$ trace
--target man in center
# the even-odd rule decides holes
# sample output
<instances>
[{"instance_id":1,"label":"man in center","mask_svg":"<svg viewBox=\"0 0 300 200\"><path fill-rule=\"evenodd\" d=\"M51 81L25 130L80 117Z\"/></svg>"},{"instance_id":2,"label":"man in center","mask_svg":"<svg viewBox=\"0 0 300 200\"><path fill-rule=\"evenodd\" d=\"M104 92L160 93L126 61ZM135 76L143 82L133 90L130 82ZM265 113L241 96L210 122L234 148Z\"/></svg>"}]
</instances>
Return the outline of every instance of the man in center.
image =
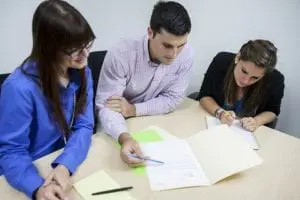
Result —
<instances>
[{"instance_id":1,"label":"man in center","mask_svg":"<svg viewBox=\"0 0 300 200\"><path fill-rule=\"evenodd\" d=\"M127 39L121 41L107 53L101 70L95 102L97 115L105 132L109 134L119 142L121 146L121 157L123 161L131 166L135 166L143 163L143 159L134 158L132 155L139 157L142 153L138 144L131 136L126 125L126 118L138 116L166 114L174 110L178 104L182 101L189 83L189 74L191 70L193 62L191 49L187 45L188 36L191 30L191 21L187 11L181 4L171 1L166 2L160 1L154 6L151 17L150 24L147 30L147 35L137 40L131 40Z\"/></svg>"}]
</instances>

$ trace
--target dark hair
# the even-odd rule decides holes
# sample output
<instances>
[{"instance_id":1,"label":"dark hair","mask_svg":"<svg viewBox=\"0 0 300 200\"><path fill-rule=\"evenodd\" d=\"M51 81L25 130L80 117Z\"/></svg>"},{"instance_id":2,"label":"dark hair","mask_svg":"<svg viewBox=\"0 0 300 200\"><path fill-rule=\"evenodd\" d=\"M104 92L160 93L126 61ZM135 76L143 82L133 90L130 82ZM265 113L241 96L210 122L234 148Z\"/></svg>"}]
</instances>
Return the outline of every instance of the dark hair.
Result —
<instances>
[{"instance_id":1,"label":"dark hair","mask_svg":"<svg viewBox=\"0 0 300 200\"><path fill-rule=\"evenodd\" d=\"M177 36L182 36L191 31L191 23L190 18L186 9L180 4L176 2L172 1L165 2L161 1L159 1L154 7L152 13L150 22L150 26L153 31L155 37L155 33L160 33L162 29L166 30L168 32Z\"/></svg>"},{"instance_id":2,"label":"dark hair","mask_svg":"<svg viewBox=\"0 0 300 200\"><path fill-rule=\"evenodd\" d=\"M90 26L83 16L75 8L65 1L59 0L48 0L41 3L36 10L33 17L32 25L33 47L30 55L23 63L29 60L35 61L37 64L37 69L39 77L38 82L51 107L54 119L65 136L67 136L69 130L67 121L64 115L60 101L59 80L59 74L62 70L59 66L62 60L62 53L69 49L73 49L80 48L96 38ZM75 116L77 116L85 110L87 101L86 98L87 82L84 68L77 71L79 71L81 82L80 88L77 94L75 110ZM22 66L21 69L26 75L30 75Z\"/></svg>"},{"instance_id":3,"label":"dark hair","mask_svg":"<svg viewBox=\"0 0 300 200\"><path fill-rule=\"evenodd\" d=\"M266 92L267 82L269 78L269 74L274 70L277 62L277 49L274 44L267 40L262 40L251 40L241 46L238 57L240 60L253 62L257 67L264 69L265 73L264 77L252 85L248 87L244 98L243 113L241 113L241 116L254 116L256 113L260 105L264 103L265 98L263 94ZM237 87L235 80L234 75L235 62L233 61L225 77L224 84L225 103L234 103L237 99L236 94L238 85Z\"/></svg>"}]
</instances>

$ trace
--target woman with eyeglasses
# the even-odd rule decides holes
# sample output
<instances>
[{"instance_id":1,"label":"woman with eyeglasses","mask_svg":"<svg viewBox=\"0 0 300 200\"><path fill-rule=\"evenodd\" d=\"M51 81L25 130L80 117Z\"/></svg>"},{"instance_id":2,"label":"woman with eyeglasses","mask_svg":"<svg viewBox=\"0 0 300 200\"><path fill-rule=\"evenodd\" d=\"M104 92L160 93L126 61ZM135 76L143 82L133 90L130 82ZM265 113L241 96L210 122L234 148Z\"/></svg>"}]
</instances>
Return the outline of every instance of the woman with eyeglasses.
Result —
<instances>
[{"instance_id":1,"label":"woman with eyeglasses","mask_svg":"<svg viewBox=\"0 0 300 200\"><path fill-rule=\"evenodd\" d=\"M72 184L70 178L87 155L90 146L94 123L93 104L93 90L91 73L87 65L87 58L95 36L90 26L84 17L73 7L65 1L57 0L49 0L41 3L36 10L33 17L32 25L33 45L31 53L25 60L6 80L2 86L0 102L0 172L14 188L24 193L30 198L50 200L65 199L66 195ZM51 163L52 171L47 177L41 177L33 161L63 147L63 149L59 156Z\"/></svg>"},{"instance_id":2,"label":"woman with eyeglasses","mask_svg":"<svg viewBox=\"0 0 300 200\"><path fill-rule=\"evenodd\" d=\"M284 93L284 77L275 67L277 60L277 49L269 40L250 40L242 46L237 54L225 52L220 53L214 58L205 75L199 94L200 103L203 108L211 114L216 116L223 123L230 125L237 119L241 122L242 126L247 130L254 131L260 126L273 122L279 114L281 103Z\"/></svg>"}]
</instances>

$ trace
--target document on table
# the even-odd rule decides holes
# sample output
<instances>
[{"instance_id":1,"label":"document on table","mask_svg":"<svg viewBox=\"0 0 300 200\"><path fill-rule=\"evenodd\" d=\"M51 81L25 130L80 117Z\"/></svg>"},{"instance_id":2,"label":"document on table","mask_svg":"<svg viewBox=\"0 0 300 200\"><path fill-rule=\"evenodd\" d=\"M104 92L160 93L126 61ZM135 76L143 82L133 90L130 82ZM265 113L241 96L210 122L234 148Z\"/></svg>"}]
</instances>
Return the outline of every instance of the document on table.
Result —
<instances>
[{"instance_id":1,"label":"document on table","mask_svg":"<svg viewBox=\"0 0 300 200\"><path fill-rule=\"evenodd\" d=\"M141 144L141 148L145 155L157 160L163 161L165 163L161 165L155 164L148 164L146 168L147 173L151 188L153 191L163 190L186 187L211 185L229 176L247 169L260 165L263 161L253 149L244 143L241 137L226 125L222 125L198 133L185 140L169 140L144 144Z\"/></svg>"},{"instance_id":2,"label":"document on table","mask_svg":"<svg viewBox=\"0 0 300 200\"><path fill-rule=\"evenodd\" d=\"M120 192L111 193L100 195L96 195L92 196L91 194L95 192L97 192L107 190L118 188L121 186L113 180L110 176L103 171L102 170L92 174L84 179L74 184L74 187L84 200L135 200L130 194L130 193L126 191Z\"/></svg>"},{"instance_id":3,"label":"document on table","mask_svg":"<svg viewBox=\"0 0 300 200\"><path fill-rule=\"evenodd\" d=\"M132 133L131 137L132 136L138 143L145 143L163 141L161 140L177 139L177 137L171 134L165 130L157 126L150 126L145 129L137 132ZM133 168L133 172L137 175L142 176L146 175L146 171L144 166L141 166Z\"/></svg>"},{"instance_id":4,"label":"document on table","mask_svg":"<svg viewBox=\"0 0 300 200\"><path fill-rule=\"evenodd\" d=\"M241 136L243 137L244 141L254 149L257 150L259 149L259 145L255 136L253 132L248 131L241 127L240 122L237 120L235 120L233 124L229 127ZM206 116L207 128L210 128L215 127L221 125L221 124L220 120L214 117L210 116Z\"/></svg>"},{"instance_id":5,"label":"document on table","mask_svg":"<svg viewBox=\"0 0 300 200\"><path fill-rule=\"evenodd\" d=\"M163 161L165 164L155 164L147 163L146 171L151 185L151 189L155 191L159 190L170 189L185 187L198 186L199 184L204 185L210 185L205 175L199 162L198 162L189 146L187 141L177 139L179 140L168 140L160 142L149 143L145 144L141 144L142 150L146 155L157 160Z\"/></svg>"}]
</instances>

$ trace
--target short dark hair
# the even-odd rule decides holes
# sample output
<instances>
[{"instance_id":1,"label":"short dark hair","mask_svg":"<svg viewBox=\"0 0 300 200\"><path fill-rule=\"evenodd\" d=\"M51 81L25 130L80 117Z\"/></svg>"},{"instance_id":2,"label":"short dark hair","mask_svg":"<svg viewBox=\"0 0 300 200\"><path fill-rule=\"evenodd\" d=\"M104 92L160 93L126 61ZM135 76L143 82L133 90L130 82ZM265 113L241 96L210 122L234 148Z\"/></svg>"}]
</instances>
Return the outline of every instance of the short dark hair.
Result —
<instances>
[{"instance_id":1,"label":"short dark hair","mask_svg":"<svg viewBox=\"0 0 300 200\"><path fill-rule=\"evenodd\" d=\"M187 11L182 5L178 3L173 1L169 1L165 2L163 1L159 1L154 7L152 13L150 22L150 26L154 33L161 32L162 28L168 32L177 36L182 36L191 31L191 21Z\"/></svg>"}]
</instances>

